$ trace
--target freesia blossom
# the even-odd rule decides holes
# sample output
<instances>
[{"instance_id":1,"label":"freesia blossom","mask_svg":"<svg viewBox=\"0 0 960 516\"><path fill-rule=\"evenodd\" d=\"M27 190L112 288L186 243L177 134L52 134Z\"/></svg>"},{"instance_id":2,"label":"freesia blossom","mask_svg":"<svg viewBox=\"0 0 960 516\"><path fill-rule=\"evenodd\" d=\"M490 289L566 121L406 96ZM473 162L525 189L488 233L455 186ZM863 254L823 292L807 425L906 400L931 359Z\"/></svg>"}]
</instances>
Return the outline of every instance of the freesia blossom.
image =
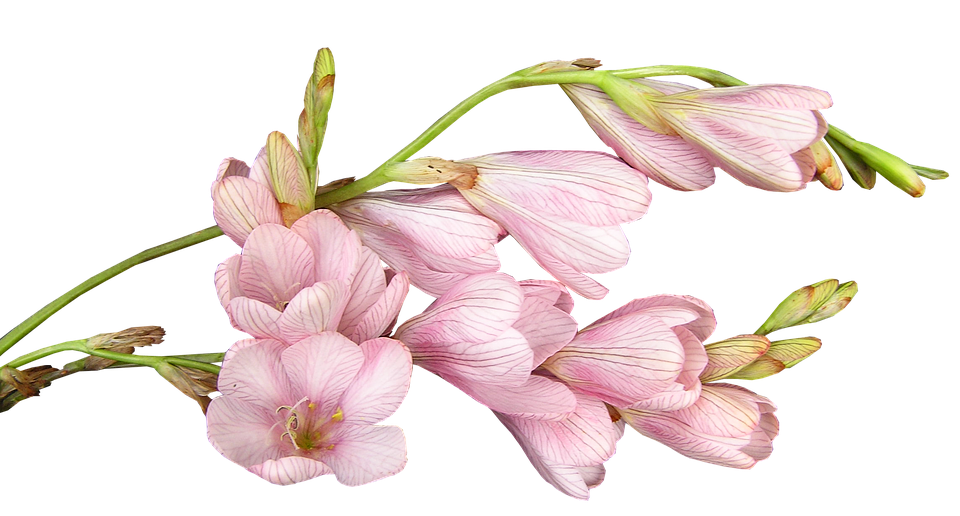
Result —
<instances>
[{"instance_id":1,"label":"freesia blossom","mask_svg":"<svg viewBox=\"0 0 960 516\"><path fill-rule=\"evenodd\" d=\"M396 190L364 194L330 207L349 227L357 232L364 245L372 249L391 267L408 272L412 284L431 295L439 296L470 275L497 271L501 267L493 247L505 233L498 224L476 211L452 186L442 185L429 189Z\"/></svg>"},{"instance_id":2,"label":"freesia blossom","mask_svg":"<svg viewBox=\"0 0 960 516\"><path fill-rule=\"evenodd\" d=\"M713 183L714 175L710 165L716 165L747 185L771 191L793 191L803 188L816 171L812 152L807 148L824 136L828 127L818 111L833 105L828 93L813 88L787 85L764 85L694 89L681 85L640 79L626 80L611 75L604 78L603 92L588 86L565 86L566 90L597 134L623 158L650 178L676 189L695 190L704 188Z\"/></svg>"},{"instance_id":3,"label":"freesia blossom","mask_svg":"<svg viewBox=\"0 0 960 516\"><path fill-rule=\"evenodd\" d=\"M566 312L556 306L566 294L559 285L539 282L529 287L523 286L505 274L493 273L469 277L439 298L424 312L403 323L393 337L404 342L410 349L416 364L436 374L495 411L520 417L558 420L574 410L575 402L572 392L558 381L530 374L543 358L567 343L576 332L576 323ZM528 288L537 293L528 296L523 295Z\"/></svg>"},{"instance_id":4,"label":"freesia blossom","mask_svg":"<svg viewBox=\"0 0 960 516\"><path fill-rule=\"evenodd\" d=\"M252 230L243 245L243 252L230 258L217 268L216 285L221 302L235 327L257 338L274 339L292 344L308 336L326 331L339 331L356 342L378 337L393 324L408 290L409 282L405 273L401 272L388 278L374 253L361 245L357 236L330 211L318 210L298 220L289 228L276 224L263 224Z\"/></svg>"},{"instance_id":5,"label":"freesia blossom","mask_svg":"<svg viewBox=\"0 0 960 516\"><path fill-rule=\"evenodd\" d=\"M214 218L224 233L241 246L252 230L259 225L267 223L283 224L289 227L298 219L314 209L317 184L316 173L309 173L299 153L281 132L271 132L265 145L259 152L252 167L239 160L228 158L221 163L211 193L214 203Z\"/></svg>"},{"instance_id":6,"label":"freesia blossom","mask_svg":"<svg viewBox=\"0 0 960 516\"><path fill-rule=\"evenodd\" d=\"M690 406L697 400L701 389L699 375L708 362L702 342L715 329L716 323L712 310L703 301L687 296L661 295L632 301L581 330L571 342L546 360L542 367L578 391L596 397L613 406L647 410L670 411Z\"/></svg>"},{"instance_id":7,"label":"freesia blossom","mask_svg":"<svg viewBox=\"0 0 960 516\"><path fill-rule=\"evenodd\" d=\"M492 154L461 161L476 166L478 174L472 188L461 188L460 192L478 211L496 221L514 237L541 266L564 284L582 296L593 299L601 299L608 289L583 274L609 272L627 264L630 248L620 224L636 220L643 216L649 204L650 194L644 177L613 156L596 152L558 151L523 151Z\"/></svg>"},{"instance_id":8,"label":"freesia blossom","mask_svg":"<svg viewBox=\"0 0 960 516\"><path fill-rule=\"evenodd\" d=\"M739 386L724 384L705 384L700 397L692 406L670 412L661 412L627 409L618 409L627 423L642 434L658 441L691 458L724 466L745 469L768 457L772 451L772 441L779 433L779 424L774 412L777 408L767 399Z\"/></svg>"},{"instance_id":9,"label":"freesia blossom","mask_svg":"<svg viewBox=\"0 0 960 516\"><path fill-rule=\"evenodd\" d=\"M404 434L398 427L374 425L395 411L407 393L412 369L410 354L401 342L383 337L357 344L336 333L326 332L311 336L291 346L275 340L247 340L236 343L225 356L218 383L222 395L211 402L207 412L208 437L215 448L227 458L274 484L290 484L331 473L344 485L361 485L402 471L407 460Z\"/></svg>"},{"instance_id":10,"label":"freesia blossom","mask_svg":"<svg viewBox=\"0 0 960 516\"><path fill-rule=\"evenodd\" d=\"M603 481L605 474L604 462L614 454L617 442L623 434L624 425L622 421L614 423L605 405L598 399L578 393L576 410L560 421L543 421L495 413L498 418L517 440L524 452L542 478L562 492L576 498L585 499L589 498L589 489L596 487Z\"/></svg>"}]
</instances>

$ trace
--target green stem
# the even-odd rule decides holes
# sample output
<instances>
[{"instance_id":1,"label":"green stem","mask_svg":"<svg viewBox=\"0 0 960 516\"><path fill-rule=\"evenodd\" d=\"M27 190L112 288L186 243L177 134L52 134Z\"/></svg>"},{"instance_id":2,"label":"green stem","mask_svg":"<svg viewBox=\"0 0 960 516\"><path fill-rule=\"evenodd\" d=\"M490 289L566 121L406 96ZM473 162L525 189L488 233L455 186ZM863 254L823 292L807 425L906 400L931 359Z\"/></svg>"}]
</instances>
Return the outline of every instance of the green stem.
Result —
<instances>
[{"instance_id":1,"label":"green stem","mask_svg":"<svg viewBox=\"0 0 960 516\"><path fill-rule=\"evenodd\" d=\"M652 77L663 76L671 76L684 75L696 78L708 83L715 87L734 86L743 86L748 84L720 71L707 68L690 66L666 65L654 66L611 71L611 73L619 77L627 79Z\"/></svg>"},{"instance_id":2,"label":"green stem","mask_svg":"<svg viewBox=\"0 0 960 516\"><path fill-rule=\"evenodd\" d=\"M135 366L155 367L161 363L165 363L194 369L219 375L220 367L210 363L222 361L223 353L213 353L209 354L170 356L149 356L121 353L104 349L91 349L87 347L88 339L82 339L49 346L17 358L6 365L7 367L18 368L28 363L53 354L65 351L75 351Z\"/></svg>"},{"instance_id":3,"label":"green stem","mask_svg":"<svg viewBox=\"0 0 960 516\"><path fill-rule=\"evenodd\" d=\"M149 249L124 260L109 268L93 276L48 304L29 317L10 331L0 339L0 356L48 318L81 295L104 282L137 265L161 256L168 254L214 238L223 234L222 230L216 225Z\"/></svg>"},{"instance_id":4,"label":"green stem","mask_svg":"<svg viewBox=\"0 0 960 516\"><path fill-rule=\"evenodd\" d=\"M210 364L222 362L225 353L213 353L191 354L167 356L162 357L168 360L172 359L179 359ZM107 367L104 369L118 369L127 368L144 367L143 364L124 363L118 362Z\"/></svg>"}]
</instances>

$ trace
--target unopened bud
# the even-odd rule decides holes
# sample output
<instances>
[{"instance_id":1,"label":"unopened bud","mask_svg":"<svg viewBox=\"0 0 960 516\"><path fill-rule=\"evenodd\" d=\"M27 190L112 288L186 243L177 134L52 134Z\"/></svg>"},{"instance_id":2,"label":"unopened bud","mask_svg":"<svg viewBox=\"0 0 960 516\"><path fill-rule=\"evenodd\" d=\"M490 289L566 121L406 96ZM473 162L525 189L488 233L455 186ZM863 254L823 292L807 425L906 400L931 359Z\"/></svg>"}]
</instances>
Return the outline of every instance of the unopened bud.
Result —
<instances>
[{"instance_id":1,"label":"unopened bud","mask_svg":"<svg viewBox=\"0 0 960 516\"><path fill-rule=\"evenodd\" d=\"M661 93L639 82L620 78L605 72L596 72L604 75L600 83L601 89L626 113L638 122L650 129L662 134L675 135L675 131L662 119L648 99L650 95L662 95Z\"/></svg>"},{"instance_id":2,"label":"unopened bud","mask_svg":"<svg viewBox=\"0 0 960 516\"><path fill-rule=\"evenodd\" d=\"M566 61L560 60L543 62L528 68L519 71L513 74L516 76L525 76L559 72L574 71L591 70L601 66L600 60L590 58L581 58L570 61Z\"/></svg>"},{"instance_id":3,"label":"unopened bud","mask_svg":"<svg viewBox=\"0 0 960 516\"><path fill-rule=\"evenodd\" d=\"M860 156L829 135L826 135L824 139L836 153L840 160L855 183L862 188L867 189L872 189L876 183L876 171L869 166Z\"/></svg>"},{"instance_id":4,"label":"unopened bud","mask_svg":"<svg viewBox=\"0 0 960 516\"><path fill-rule=\"evenodd\" d=\"M383 173L389 180L421 185L447 183L460 189L472 189L478 174L476 166L468 164L444 160L439 158L427 157L404 162L392 163L384 169Z\"/></svg>"},{"instance_id":5,"label":"unopened bud","mask_svg":"<svg viewBox=\"0 0 960 516\"><path fill-rule=\"evenodd\" d=\"M788 328L816 322L828 318L814 319L819 309L830 300L840 286L840 282L836 278L830 277L803 286L788 294L774 308L760 326L753 333L760 335L765 335ZM834 317L839 311L827 317ZM832 308L828 307L823 310L828 311Z\"/></svg>"},{"instance_id":6,"label":"unopened bud","mask_svg":"<svg viewBox=\"0 0 960 516\"><path fill-rule=\"evenodd\" d=\"M304 97L304 109L301 113L298 123L298 144L306 169L316 176L317 162L317 157L321 148L333 95L335 78L335 70L332 52L327 47L319 50L315 59L313 72L309 78Z\"/></svg>"},{"instance_id":7,"label":"unopened bud","mask_svg":"<svg viewBox=\"0 0 960 516\"><path fill-rule=\"evenodd\" d=\"M823 185L832 190L840 190L843 185L843 181L841 172L834 159L826 143L821 139L810 146L810 150L812 151L816 167L816 177Z\"/></svg>"},{"instance_id":8,"label":"unopened bud","mask_svg":"<svg viewBox=\"0 0 960 516\"><path fill-rule=\"evenodd\" d=\"M770 346L770 342L766 337L759 335L742 335L705 345L708 358L708 363L700 375L700 380L705 383L726 378L747 366L766 353Z\"/></svg>"},{"instance_id":9,"label":"unopened bud","mask_svg":"<svg viewBox=\"0 0 960 516\"><path fill-rule=\"evenodd\" d=\"M802 338L789 339L772 342L766 356L783 363L785 368L789 368L795 365L819 350L822 344L820 340L814 337L806 337Z\"/></svg>"},{"instance_id":10,"label":"unopened bud","mask_svg":"<svg viewBox=\"0 0 960 516\"><path fill-rule=\"evenodd\" d=\"M52 373L56 374L59 370L47 365L29 368L22 371L8 366L0 367L0 392L4 397L15 389L24 397L38 396L41 389L50 385L52 379L46 378Z\"/></svg>"},{"instance_id":11,"label":"unopened bud","mask_svg":"<svg viewBox=\"0 0 960 516\"><path fill-rule=\"evenodd\" d=\"M725 377L731 379L754 380L764 378L773 375L782 371L785 367L782 362L766 356L761 356L750 364Z\"/></svg>"}]
</instances>

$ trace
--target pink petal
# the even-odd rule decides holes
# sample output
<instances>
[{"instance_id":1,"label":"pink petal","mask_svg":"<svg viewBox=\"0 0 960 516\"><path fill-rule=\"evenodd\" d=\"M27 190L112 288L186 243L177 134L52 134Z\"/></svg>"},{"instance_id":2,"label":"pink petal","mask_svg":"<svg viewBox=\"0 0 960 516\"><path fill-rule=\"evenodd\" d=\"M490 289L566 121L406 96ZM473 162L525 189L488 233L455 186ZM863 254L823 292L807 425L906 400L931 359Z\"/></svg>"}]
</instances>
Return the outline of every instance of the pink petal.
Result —
<instances>
[{"instance_id":1,"label":"pink petal","mask_svg":"<svg viewBox=\"0 0 960 516\"><path fill-rule=\"evenodd\" d=\"M513 326L517 330L522 334L529 344L533 353L533 368L539 366L542 362L572 341L577 333L577 322L566 312L556 307L551 303L540 298L532 297L525 297L521 307L520 316Z\"/></svg>"},{"instance_id":2,"label":"pink petal","mask_svg":"<svg viewBox=\"0 0 960 516\"><path fill-rule=\"evenodd\" d=\"M238 297L231 300L225 308L232 325L237 329L259 338L285 340L284 332L280 328L279 323L282 313L270 306L256 300L245 297Z\"/></svg>"},{"instance_id":3,"label":"pink petal","mask_svg":"<svg viewBox=\"0 0 960 516\"><path fill-rule=\"evenodd\" d=\"M314 256L306 242L294 233L281 225L270 224L257 227L250 235L244 245L238 277L239 284L247 296L272 306L280 310L302 289L314 284Z\"/></svg>"},{"instance_id":4,"label":"pink petal","mask_svg":"<svg viewBox=\"0 0 960 516\"><path fill-rule=\"evenodd\" d=\"M360 252L359 266L350 286L350 296L339 325L338 331L349 338L365 312L381 298L386 287L386 277L379 257L367 247L362 246Z\"/></svg>"},{"instance_id":5,"label":"pink petal","mask_svg":"<svg viewBox=\"0 0 960 516\"><path fill-rule=\"evenodd\" d=\"M215 448L228 459L244 467L250 467L271 459L276 459L282 456L280 434L283 430L278 430L277 417L272 410L228 396L221 396L212 400L206 412L208 438Z\"/></svg>"},{"instance_id":6,"label":"pink petal","mask_svg":"<svg viewBox=\"0 0 960 516\"><path fill-rule=\"evenodd\" d=\"M454 377L449 378L448 381L479 402L498 413L523 418L541 420L559 420L564 418L577 408L575 395L561 382L532 374L523 385L504 387L475 382L463 382Z\"/></svg>"},{"instance_id":7,"label":"pink petal","mask_svg":"<svg viewBox=\"0 0 960 516\"><path fill-rule=\"evenodd\" d=\"M716 327L716 320L712 309L703 300L690 296L666 295L660 295L633 300L591 324L589 328L617 318L633 314L640 314L659 319L669 326L683 326L692 332L696 337L702 341L709 337Z\"/></svg>"},{"instance_id":8,"label":"pink petal","mask_svg":"<svg viewBox=\"0 0 960 516\"><path fill-rule=\"evenodd\" d=\"M326 331L336 331L341 316L347 300L348 293L346 285L340 281L332 280L317 283L300 291L287 305L277 322L287 342L296 342L312 335L316 335Z\"/></svg>"},{"instance_id":9,"label":"pink petal","mask_svg":"<svg viewBox=\"0 0 960 516\"><path fill-rule=\"evenodd\" d=\"M363 316L354 329L349 333L344 334L355 342L361 342L380 336L394 324L400 312L404 300L408 292L410 283L408 276L405 272L395 275L378 300L364 312Z\"/></svg>"},{"instance_id":10,"label":"pink petal","mask_svg":"<svg viewBox=\"0 0 960 516\"><path fill-rule=\"evenodd\" d=\"M806 182L810 182L816 174L817 170L816 160L811 149L808 147L796 152L791 155L797 165L800 169L803 175L803 180Z\"/></svg>"},{"instance_id":11,"label":"pink petal","mask_svg":"<svg viewBox=\"0 0 960 516\"><path fill-rule=\"evenodd\" d=\"M251 167L248 177L261 184L267 187L271 192L275 191L270 171L266 145L259 150L259 151Z\"/></svg>"},{"instance_id":12,"label":"pink petal","mask_svg":"<svg viewBox=\"0 0 960 516\"><path fill-rule=\"evenodd\" d=\"M323 475L332 473L331 469L321 462L309 458L290 456L274 460L268 460L262 463L248 468L249 471L272 483L280 485L288 485L307 480Z\"/></svg>"},{"instance_id":13,"label":"pink petal","mask_svg":"<svg viewBox=\"0 0 960 516\"><path fill-rule=\"evenodd\" d=\"M215 283L219 299L224 309L232 298L243 296L243 292L239 285L239 279L240 255L234 255L229 258L218 266L215 275Z\"/></svg>"},{"instance_id":14,"label":"pink petal","mask_svg":"<svg viewBox=\"0 0 960 516\"><path fill-rule=\"evenodd\" d=\"M532 297L542 298L568 314L572 311L574 304L572 297L561 283L544 280L523 280L518 282L522 288L525 298Z\"/></svg>"},{"instance_id":15,"label":"pink petal","mask_svg":"<svg viewBox=\"0 0 960 516\"><path fill-rule=\"evenodd\" d=\"M295 395L284 368L279 361L287 345L275 340L258 340L253 343L246 341L239 341L240 347L232 352L229 361L225 361L218 378L218 389L223 397L253 405L272 413L280 406L290 404Z\"/></svg>"},{"instance_id":16,"label":"pink petal","mask_svg":"<svg viewBox=\"0 0 960 516\"><path fill-rule=\"evenodd\" d=\"M353 231L349 230L335 214L327 210L316 210L299 219L291 226L291 230L302 238L313 252L315 269L314 276L316 281L338 280L350 284L360 265L360 239Z\"/></svg>"},{"instance_id":17,"label":"pink petal","mask_svg":"<svg viewBox=\"0 0 960 516\"><path fill-rule=\"evenodd\" d=\"M518 442L528 459L543 479L560 491L569 496L584 500L589 499L589 489L580 472L580 468L574 466L561 464L542 457L531 445L519 429L515 427L513 423L514 419L495 412L495 414Z\"/></svg>"},{"instance_id":18,"label":"pink petal","mask_svg":"<svg viewBox=\"0 0 960 516\"><path fill-rule=\"evenodd\" d=\"M762 106L775 109L794 110L817 110L829 108L833 104L829 93L811 87L779 84L768 84L766 85L754 85L697 90L695 94L691 93L698 101L725 104L755 106Z\"/></svg>"},{"instance_id":19,"label":"pink petal","mask_svg":"<svg viewBox=\"0 0 960 516\"><path fill-rule=\"evenodd\" d=\"M683 345L685 355L683 369L675 383L659 394L634 404L630 408L634 409L665 412L679 410L693 405L701 395L701 383L699 376L706 366L708 361L707 354L702 343L694 334L680 325L672 329Z\"/></svg>"},{"instance_id":20,"label":"pink petal","mask_svg":"<svg viewBox=\"0 0 960 516\"><path fill-rule=\"evenodd\" d=\"M508 328L500 335L483 342L467 342L460 340L435 342L419 333L415 335L408 333L394 335L409 347L416 363L420 366L449 380L458 379L462 382L474 382L490 386L519 386L527 381L531 370L533 356L529 346L521 334L512 328Z\"/></svg>"},{"instance_id":21,"label":"pink petal","mask_svg":"<svg viewBox=\"0 0 960 516\"><path fill-rule=\"evenodd\" d=\"M249 177L250 167L243 161L231 157L223 160L218 167L218 170L214 185L218 182L227 177L237 176L242 177Z\"/></svg>"},{"instance_id":22,"label":"pink petal","mask_svg":"<svg viewBox=\"0 0 960 516\"><path fill-rule=\"evenodd\" d=\"M286 349L279 358L290 379L294 393L306 397L315 404L319 414L330 414L334 413L342 394L354 379L364 363L364 355L357 345L337 333L329 332L318 335L311 336Z\"/></svg>"},{"instance_id":23,"label":"pink petal","mask_svg":"<svg viewBox=\"0 0 960 516\"><path fill-rule=\"evenodd\" d=\"M405 439L401 429L393 426L380 426L358 425L344 423L338 427L334 437L334 448L323 457L324 462L333 470L338 481L345 485L356 486L396 474L402 470L407 461Z\"/></svg>"},{"instance_id":24,"label":"pink petal","mask_svg":"<svg viewBox=\"0 0 960 516\"><path fill-rule=\"evenodd\" d=\"M340 403L343 413L343 423L372 424L381 421L396 411L406 395L409 388L412 371L412 359L409 350L399 341L387 338L378 338L364 342L359 346L364 356L364 362L354 380L341 396Z\"/></svg>"},{"instance_id":25,"label":"pink petal","mask_svg":"<svg viewBox=\"0 0 960 516\"><path fill-rule=\"evenodd\" d=\"M212 194L214 205L213 214L218 226L223 230L226 235L239 245L243 246L246 239L253 229L263 224L282 224L282 218L279 206L272 193L269 189L246 177L227 177L213 185Z\"/></svg>"},{"instance_id":26,"label":"pink petal","mask_svg":"<svg viewBox=\"0 0 960 516\"><path fill-rule=\"evenodd\" d=\"M641 124L617 106L615 102L599 88L587 85L563 85L562 87L600 139L631 166L649 178L671 188L682 190L700 190L712 185L716 179L713 166L701 151L677 136L660 134Z\"/></svg>"},{"instance_id":27,"label":"pink petal","mask_svg":"<svg viewBox=\"0 0 960 516\"><path fill-rule=\"evenodd\" d=\"M512 417L512 426L521 433L531 448L535 449L538 455L548 460L567 465L586 467L603 463L615 453L616 443L620 436L603 402L590 396L578 395L576 409L573 413L558 421L543 421Z\"/></svg>"}]
</instances>

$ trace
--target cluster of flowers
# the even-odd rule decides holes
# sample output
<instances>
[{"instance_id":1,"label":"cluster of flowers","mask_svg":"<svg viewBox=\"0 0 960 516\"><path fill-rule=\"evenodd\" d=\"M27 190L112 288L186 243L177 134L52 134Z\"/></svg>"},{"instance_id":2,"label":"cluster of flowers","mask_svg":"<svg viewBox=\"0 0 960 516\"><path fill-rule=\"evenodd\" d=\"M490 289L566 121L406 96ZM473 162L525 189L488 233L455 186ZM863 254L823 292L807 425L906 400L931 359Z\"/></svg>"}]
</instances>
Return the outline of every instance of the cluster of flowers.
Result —
<instances>
[{"instance_id":1,"label":"cluster of flowers","mask_svg":"<svg viewBox=\"0 0 960 516\"><path fill-rule=\"evenodd\" d=\"M235 343L224 357L217 396L207 408L208 438L224 456L273 483L289 484L332 472L344 485L359 485L399 472L406 462L405 440L398 427L376 425L396 410L408 390L413 363L437 375L491 409L516 440L541 476L562 492L581 499L604 478L604 469L627 425L691 458L744 469L769 456L778 427L772 402L742 387L715 382L771 362L785 368L817 349L810 345L774 346L760 334L703 346L717 323L705 302L688 296L663 295L634 300L580 330L570 314L574 303L568 289L588 299L602 299L608 290L584 274L612 271L626 264L630 248L619 225L642 218L650 201L647 178L680 190L702 189L713 183L715 165L751 187L791 192L836 168L814 157L828 126L818 112L832 103L825 92L800 86L749 86L700 90L665 82L611 78L603 87L568 84L562 86L602 140L616 152L532 151L499 153L453 162L430 158L398 163L383 172L392 179L418 184L445 182L437 187L367 193L316 210L316 135L310 136L311 105L301 117L300 152L280 133L272 133L251 167L233 158L223 161L212 189L216 222L243 249L216 269L216 290L233 326L254 338ZM557 281L519 281L501 272L494 245L509 234ZM437 298L424 312L396 326L398 314L411 284ZM315 80L318 93L333 81Z\"/></svg>"}]
</instances>

